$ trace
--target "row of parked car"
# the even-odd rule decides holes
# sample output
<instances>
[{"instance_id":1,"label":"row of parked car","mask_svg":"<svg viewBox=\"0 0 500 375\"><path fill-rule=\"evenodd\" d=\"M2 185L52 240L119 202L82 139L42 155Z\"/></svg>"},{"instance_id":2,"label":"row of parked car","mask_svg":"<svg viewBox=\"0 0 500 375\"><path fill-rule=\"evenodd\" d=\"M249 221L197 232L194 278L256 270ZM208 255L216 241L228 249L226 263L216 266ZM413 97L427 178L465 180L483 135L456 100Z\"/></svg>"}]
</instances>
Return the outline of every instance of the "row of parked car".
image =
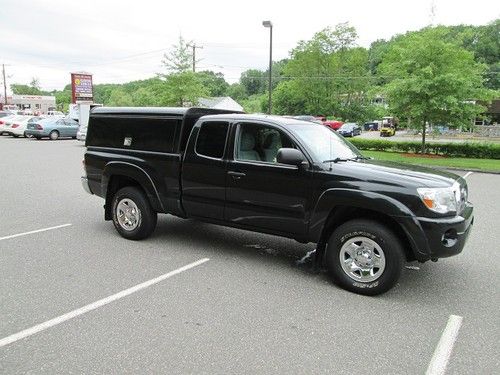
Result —
<instances>
[{"instance_id":1,"label":"row of parked car","mask_svg":"<svg viewBox=\"0 0 500 375\"><path fill-rule=\"evenodd\" d=\"M297 116L293 116L293 118L304 121L307 121L316 123L321 124L330 128L345 137L353 137L361 134L361 127L356 123L349 122L345 123L341 121L335 120L328 120L325 118L308 115L301 115Z\"/></svg>"},{"instance_id":2,"label":"row of parked car","mask_svg":"<svg viewBox=\"0 0 500 375\"><path fill-rule=\"evenodd\" d=\"M77 121L60 114L36 116L32 115L20 114L14 112L0 111L0 135L9 135L15 137L32 137L37 139L48 138L52 140L56 140L61 137L70 137L76 139L79 125Z\"/></svg>"}]
</instances>

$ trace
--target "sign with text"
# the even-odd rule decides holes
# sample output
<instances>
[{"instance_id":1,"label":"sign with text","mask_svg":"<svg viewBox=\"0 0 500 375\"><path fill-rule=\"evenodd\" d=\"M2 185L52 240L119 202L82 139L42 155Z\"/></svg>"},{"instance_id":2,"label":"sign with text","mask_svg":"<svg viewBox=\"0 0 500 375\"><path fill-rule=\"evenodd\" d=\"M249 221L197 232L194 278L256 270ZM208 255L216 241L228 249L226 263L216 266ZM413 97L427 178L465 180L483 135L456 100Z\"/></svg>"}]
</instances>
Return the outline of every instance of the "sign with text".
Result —
<instances>
[{"instance_id":1,"label":"sign with text","mask_svg":"<svg viewBox=\"0 0 500 375\"><path fill-rule=\"evenodd\" d=\"M72 100L72 103L93 103L93 96L92 75L88 74L76 73L71 73Z\"/></svg>"}]
</instances>

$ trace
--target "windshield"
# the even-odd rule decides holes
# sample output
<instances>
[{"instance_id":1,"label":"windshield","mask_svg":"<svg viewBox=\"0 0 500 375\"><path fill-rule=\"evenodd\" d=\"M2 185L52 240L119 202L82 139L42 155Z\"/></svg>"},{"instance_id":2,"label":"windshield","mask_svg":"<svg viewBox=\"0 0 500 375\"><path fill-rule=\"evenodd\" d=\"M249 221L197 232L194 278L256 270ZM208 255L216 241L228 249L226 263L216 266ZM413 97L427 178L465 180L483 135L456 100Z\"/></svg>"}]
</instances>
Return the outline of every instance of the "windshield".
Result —
<instances>
[{"instance_id":1,"label":"windshield","mask_svg":"<svg viewBox=\"0 0 500 375\"><path fill-rule=\"evenodd\" d=\"M337 158L346 159L361 157L361 153L350 143L335 132L322 125L296 125L294 124L288 128L299 137L312 153L315 159L320 162Z\"/></svg>"}]
</instances>

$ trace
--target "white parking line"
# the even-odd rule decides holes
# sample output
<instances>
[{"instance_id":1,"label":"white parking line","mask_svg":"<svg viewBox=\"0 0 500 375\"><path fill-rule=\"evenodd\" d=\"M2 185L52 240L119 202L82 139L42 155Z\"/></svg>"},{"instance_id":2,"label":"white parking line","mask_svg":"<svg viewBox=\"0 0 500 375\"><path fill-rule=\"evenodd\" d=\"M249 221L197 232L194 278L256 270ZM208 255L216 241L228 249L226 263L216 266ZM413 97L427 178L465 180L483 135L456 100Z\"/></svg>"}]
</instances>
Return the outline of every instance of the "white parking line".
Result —
<instances>
[{"instance_id":1,"label":"white parking line","mask_svg":"<svg viewBox=\"0 0 500 375\"><path fill-rule=\"evenodd\" d=\"M32 231L26 232L21 233L7 236L1 237L0 236L0 241L23 236L38 233L48 231L61 228L67 227L73 225L69 223L67 224L65 224L47 228L40 229Z\"/></svg>"},{"instance_id":2,"label":"white parking line","mask_svg":"<svg viewBox=\"0 0 500 375\"><path fill-rule=\"evenodd\" d=\"M461 316L451 315L439 342L435 350L426 372L426 375L440 375L444 374L455 342L458 335L458 332L461 326L463 318Z\"/></svg>"},{"instance_id":3,"label":"white parking line","mask_svg":"<svg viewBox=\"0 0 500 375\"><path fill-rule=\"evenodd\" d=\"M142 283L112 295L72 311L19 332L6 337L0 340L0 348L40 332L57 325L106 305L127 296L156 284L173 276L200 265L210 260L209 258L204 258L184 266L155 278Z\"/></svg>"},{"instance_id":4,"label":"white parking line","mask_svg":"<svg viewBox=\"0 0 500 375\"><path fill-rule=\"evenodd\" d=\"M463 177L465 179L472 174L474 173L471 171L467 172Z\"/></svg>"}]
</instances>

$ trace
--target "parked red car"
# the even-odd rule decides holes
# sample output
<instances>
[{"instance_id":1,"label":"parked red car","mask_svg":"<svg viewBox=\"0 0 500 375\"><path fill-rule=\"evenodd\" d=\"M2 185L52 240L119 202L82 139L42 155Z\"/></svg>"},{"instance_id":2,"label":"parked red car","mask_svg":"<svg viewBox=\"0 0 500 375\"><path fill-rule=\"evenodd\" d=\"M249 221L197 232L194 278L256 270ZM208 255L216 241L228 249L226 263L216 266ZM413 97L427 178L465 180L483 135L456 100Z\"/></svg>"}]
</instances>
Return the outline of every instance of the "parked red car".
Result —
<instances>
[{"instance_id":1,"label":"parked red car","mask_svg":"<svg viewBox=\"0 0 500 375\"><path fill-rule=\"evenodd\" d=\"M323 125L324 125L334 130L338 130L344 123L342 121L334 120L326 120L328 121L323 121Z\"/></svg>"}]
</instances>

